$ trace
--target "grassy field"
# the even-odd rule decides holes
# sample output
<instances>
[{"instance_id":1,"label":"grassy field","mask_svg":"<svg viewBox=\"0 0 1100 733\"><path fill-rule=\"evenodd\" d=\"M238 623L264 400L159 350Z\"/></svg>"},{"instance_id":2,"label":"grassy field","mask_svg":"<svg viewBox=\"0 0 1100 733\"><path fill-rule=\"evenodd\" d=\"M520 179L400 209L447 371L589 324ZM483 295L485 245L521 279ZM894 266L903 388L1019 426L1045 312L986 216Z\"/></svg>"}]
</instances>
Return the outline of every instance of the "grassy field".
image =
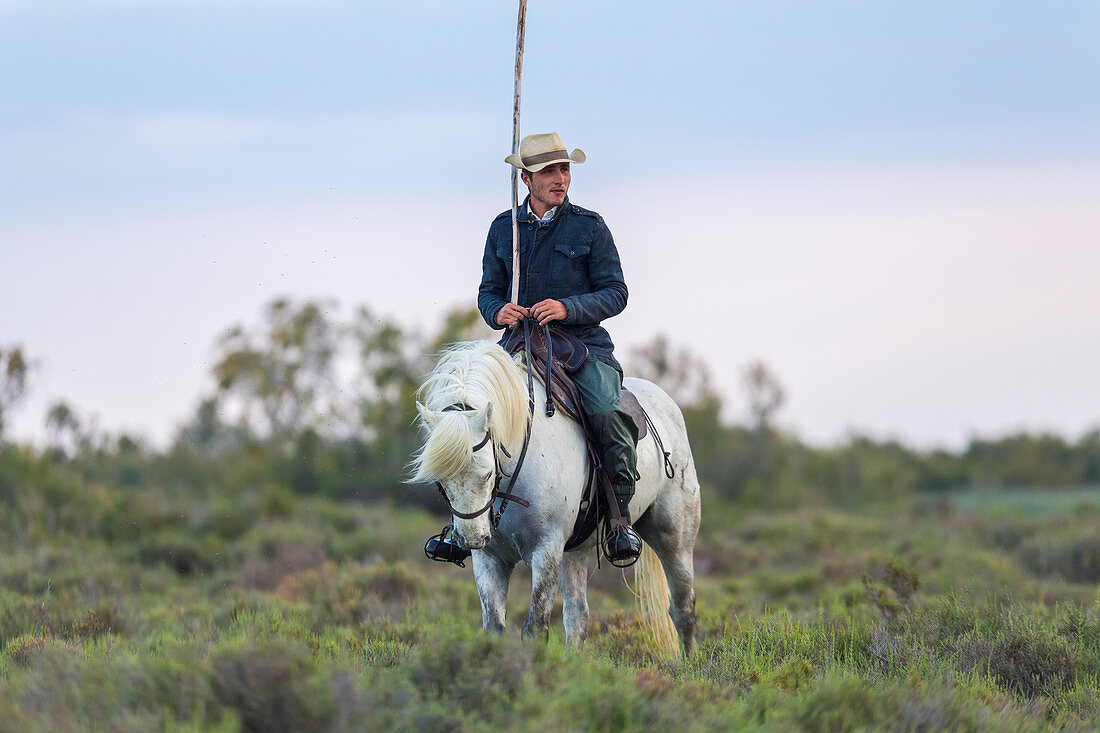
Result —
<instances>
[{"instance_id":1,"label":"grassy field","mask_svg":"<svg viewBox=\"0 0 1100 733\"><path fill-rule=\"evenodd\" d=\"M621 571L606 567L592 574L590 640L581 654L565 655L559 619L548 642L519 639L530 580L519 570L510 594L508 634L480 634L480 611L470 570L430 563L420 554L423 541L441 522L427 513L394 507L297 498L279 489L259 489L230 497L182 497L171 491L100 486L74 494L59 486L20 486L10 474L0 485L4 507L0 599L0 728L11 730L473 730L486 725L507 730L708 730L717 729L810 730L1096 730L1100 718L1100 491L956 494L854 509L800 508L763 512L704 496L704 525L696 551L700 649L692 660L660 660L651 655Z\"/></svg>"}]
</instances>

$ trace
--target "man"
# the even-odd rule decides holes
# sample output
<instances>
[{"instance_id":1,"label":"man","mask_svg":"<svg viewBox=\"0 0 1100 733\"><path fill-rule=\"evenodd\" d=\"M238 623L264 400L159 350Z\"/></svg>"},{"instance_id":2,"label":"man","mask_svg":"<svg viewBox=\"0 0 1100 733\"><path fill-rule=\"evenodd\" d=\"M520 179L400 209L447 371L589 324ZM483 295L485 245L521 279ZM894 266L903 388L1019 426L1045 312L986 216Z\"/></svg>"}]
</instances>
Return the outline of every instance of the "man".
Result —
<instances>
[{"instance_id":1,"label":"man","mask_svg":"<svg viewBox=\"0 0 1100 733\"><path fill-rule=\"evenodd\" d=\"M571 180L571 163L583 164L587 156L577 148L570 154L556 132L525 137L521 142L519 155L510 155L504 160L518 169L529 194L519 210L520 283L517 303L509 303L512 278L512 231L510 210L499 215L490 226L483 258L483 276L479 290L478 307L485 321L496 330L515 325L528 316L540 324L553 323L579 338L588 348L589 360L573 374L626 525L614 530L607 545L611 560L638 557L641 542L631 527L628 504L634 492L637 461L635 443L639 431L630 415L619 408L622 368L613 355L613 343L600 322L623 311L628 293L611 233L600 215L570 203L567 195Z\"/></svg>"}]
</instances>

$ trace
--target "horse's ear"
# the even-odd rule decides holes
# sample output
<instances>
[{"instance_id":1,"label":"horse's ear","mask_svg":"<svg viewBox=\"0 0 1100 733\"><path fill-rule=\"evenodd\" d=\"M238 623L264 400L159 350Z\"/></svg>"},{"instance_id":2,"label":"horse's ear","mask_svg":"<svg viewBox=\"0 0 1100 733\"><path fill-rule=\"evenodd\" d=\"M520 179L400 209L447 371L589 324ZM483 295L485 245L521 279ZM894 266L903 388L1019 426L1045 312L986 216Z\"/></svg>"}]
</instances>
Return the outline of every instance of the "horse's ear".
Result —
<instances>
[{"instance_id":1,"label":"horse's ear","mask_svg":"<svg viewBox=\"0 0 1100 733\"><path fill-rule=\"evenodd\" d=\"M492 413L492 402L487 402L485 406L476 412L473 417L475 429L478 431L482 431L487 429Z\"/></svg>"},{"instance_id":2,"label":"horse's ear","mask_svg":"<svg viewBox=\"0 0 1100 733\"><path fill-rule=\"evenodd\" d=\"M433 430L441 417L427 408L417 400L416 406L422 420L429 430Z\"/></svg>"}]
</instances>

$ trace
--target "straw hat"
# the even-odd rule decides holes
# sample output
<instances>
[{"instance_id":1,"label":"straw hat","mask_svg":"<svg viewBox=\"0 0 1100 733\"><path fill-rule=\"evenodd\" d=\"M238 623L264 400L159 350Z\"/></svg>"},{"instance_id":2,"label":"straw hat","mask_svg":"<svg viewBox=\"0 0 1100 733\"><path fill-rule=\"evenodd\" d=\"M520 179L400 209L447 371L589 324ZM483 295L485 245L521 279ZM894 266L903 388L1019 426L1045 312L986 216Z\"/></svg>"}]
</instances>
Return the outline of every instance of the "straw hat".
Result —
<instances>
[{"instance_id":1,"label":"straw hat","mask_svg":"<svg viewBox=\"0 0 1100 733\"><path fill-rule=\"evenodd\" d=\"M523 138L520 144L519 155L512 154L506 157L504 161L519 169L536 172L551 164L562 163L575 163L580 164L585 162L586 156L582 150L576 149L569 153L556 132L551 133L530 135Z\"/></svg>"}]
</instances>

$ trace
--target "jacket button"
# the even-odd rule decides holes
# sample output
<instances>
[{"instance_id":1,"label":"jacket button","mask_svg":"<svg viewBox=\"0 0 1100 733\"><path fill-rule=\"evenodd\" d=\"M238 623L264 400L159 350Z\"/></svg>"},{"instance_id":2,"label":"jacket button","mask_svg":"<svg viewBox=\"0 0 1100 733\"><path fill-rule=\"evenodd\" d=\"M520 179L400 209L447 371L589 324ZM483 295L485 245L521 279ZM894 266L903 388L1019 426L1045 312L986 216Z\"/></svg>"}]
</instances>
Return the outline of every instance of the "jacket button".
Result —
<instances>
[{"instance_id":1,"label":"jacket button","mask_svg":"<svg viewBox=\"0 0 1100 733\"><path fill-rule=\"evenodd\" d=\"M575 251L571 250L570 251L570 256L575 256Z\"/></svg>"}]
</instances>

